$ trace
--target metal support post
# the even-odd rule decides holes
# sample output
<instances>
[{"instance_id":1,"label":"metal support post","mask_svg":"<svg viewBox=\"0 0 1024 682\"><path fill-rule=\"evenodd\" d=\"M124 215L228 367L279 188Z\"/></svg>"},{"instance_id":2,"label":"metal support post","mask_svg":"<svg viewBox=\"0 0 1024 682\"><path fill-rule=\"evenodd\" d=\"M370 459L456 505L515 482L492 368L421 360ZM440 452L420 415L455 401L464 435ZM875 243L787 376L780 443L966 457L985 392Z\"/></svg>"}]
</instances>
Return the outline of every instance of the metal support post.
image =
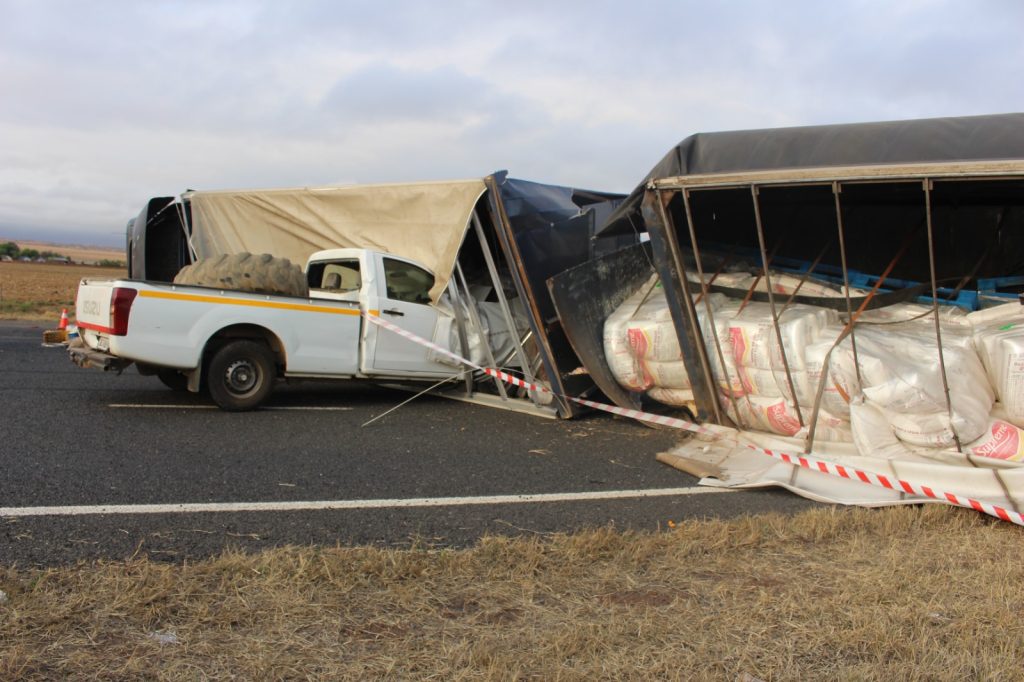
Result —
<instances>
[{"instance_id":1,"label":"metal support post","mask_svg":"<svg viewBox=\"0 0 1024 682\"><path fill-rule=\"evenodd\" d=\"M703 269L702 259L697 240L690 199L690 190L684 189L682 194L686 219L688 224L691 244L695 259L697 271L701 286L701 293L700 300L704 303L708 324L711 330L717 356L724 376L726 389L725 391L737 420L740 421L740 413L733 390L733 378L729 371L719 337L715 317L710 304L708 288L710 282L706 281ZM712 385L717 387L713 379Z\"/></svg>"},{"instance_id":2,"label":"metal support post","mask_svg":"<svg viewBox=\"0 0 1024 682\"><path fill-rule=\"evenodd\" d=\"M783 342L771 281L768 263L768 258L763 229L759 198L759 190L757 185L750 185L758 238L762 261L764 277L768 294L768 298L776 339L779 346L782 361L797 417L801 426L805 425L799 404L785 348Z\"/></svg>"},{"instance_id":3,"label":"metal support post","mask_svg":"<svg viewBox=\"0 0 1024 682\"><path fill-rule=\"evenodd\" d=\"M486 235L478 215L474 209L471 219L482 250L487 267L504 317L510 329L515 330L515 336L518 340L518 328L503 290L496 266L494 262ZM531 371L529 363L521 343L516 343L515 354L526 379L531 383L535 383L535 379ZM535 404L540 405L538 398L531 394L531 398Z\"/></svg>"},{"instance_id":4,"label":"metal support post","mask_svg":"<svg viewBox=\"0 0 1024 682\"><path fill-rule=\"evenodd\" d=\"M462 299L459 293L457 285L454 278L449 280L449 294L451 298L461 351L461 355L466 358L470 358L471 355L462 307ZM473 391L473 379L472 372L464 372L464 379L465 389L467 397L472 397Z\"/></svg>"},{"instance_id":5,"label":"metal support post","mask_svg":"<svg viewBox=\"0 0 1024 682\"><path fill-rule=\"evenodd\" d=\"M953 425L953 413L942 342L941 324L938 307L937 286L935 263L931 193L933 188L933 183L931 179L924 179L922 185L925 197L926 227L928 242L928 250L932 299L932 311L938 351L939 364L950 425L958 453L963 451L960 439Z\"/></svg>"},{"instance_id":6,"label":"metal support post","mask_svg":"<svg viewBox=\"0 0 1024 682\"><path fill-rule=\"evenodd\" d=\"M460 263L456 262L455 272L467 302L467 308L471 323L478 331L483 342L485 355L490 367L500 369L494 358L493 352L471 295ZM504 384L499 378L493 377L494 382L499 393L504 400L508 399ZM509 333L514 337L518 338L518 332L513 328Z\"/></svg>"},{"instance_id":7,"label":"metal support post","mask_svg":"<svg viewBox=\"0 0 1024 682\"><path fill-rule=\"evenodd\" d=\"M716 423L722 424L723 420L714 378L708 358L693 300L689 288L686 267L682 257L675 226L671 220L666 209L664 197L659 190L649 191L649 197L653 197L657 210L657 217L662 226L661 230L671 263L672 268L676 274L676 281L662 277L667 296L677 292L670 292L669 287L676 286L679 302L685 315L686 327L680 328L679 322L674 319L684 359L696 397L700 397L698 392L702 385L706 394L704 402L708 403ZM699 370L701 381L697 381L694 370Z\"/></svg>"}]
</instances>

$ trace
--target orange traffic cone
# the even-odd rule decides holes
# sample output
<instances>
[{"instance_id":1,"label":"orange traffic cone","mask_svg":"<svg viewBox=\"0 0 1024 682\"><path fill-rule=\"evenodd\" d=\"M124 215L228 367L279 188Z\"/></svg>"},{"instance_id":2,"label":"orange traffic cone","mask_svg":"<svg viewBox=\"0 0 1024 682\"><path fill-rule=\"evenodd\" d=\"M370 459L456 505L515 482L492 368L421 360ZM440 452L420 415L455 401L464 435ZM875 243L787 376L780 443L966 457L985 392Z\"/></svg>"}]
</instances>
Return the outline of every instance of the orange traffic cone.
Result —
<instances>
[{"instance_id":1,"label":"orange traffic cone","mask_svg":"<svg viewBox=\"0 0 1024 682\"><path fill-rule=\"evenodd\" d=\"M67 310L65 307L62 311L59 323L58 329L62 330L66 330L68 326L68 319Z\"/></svg>"}]
</instances>

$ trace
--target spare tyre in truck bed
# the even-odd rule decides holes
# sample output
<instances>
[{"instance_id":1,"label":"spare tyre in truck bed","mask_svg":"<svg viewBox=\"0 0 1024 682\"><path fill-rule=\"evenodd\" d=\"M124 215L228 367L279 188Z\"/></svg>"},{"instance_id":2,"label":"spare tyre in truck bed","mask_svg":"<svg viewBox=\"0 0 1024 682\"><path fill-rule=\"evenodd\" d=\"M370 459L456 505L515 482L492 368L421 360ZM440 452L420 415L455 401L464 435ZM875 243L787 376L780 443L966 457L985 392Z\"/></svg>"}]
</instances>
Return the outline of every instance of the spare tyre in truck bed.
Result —
<instances>
[{"instance_id":1,"label":"spare tyre in truck bed","mask_svg":"<svg viewBox=\"0 0 1024 682\"><path fill-rule=\"evenodd\" d=\"M287 259L274 257L269 254L254 255L249 253L225 254L198 260L182 269L174 278L174 283L289 296L307 297L308 292L306 277L301 268Z\"/></svg>"}]
</instances>

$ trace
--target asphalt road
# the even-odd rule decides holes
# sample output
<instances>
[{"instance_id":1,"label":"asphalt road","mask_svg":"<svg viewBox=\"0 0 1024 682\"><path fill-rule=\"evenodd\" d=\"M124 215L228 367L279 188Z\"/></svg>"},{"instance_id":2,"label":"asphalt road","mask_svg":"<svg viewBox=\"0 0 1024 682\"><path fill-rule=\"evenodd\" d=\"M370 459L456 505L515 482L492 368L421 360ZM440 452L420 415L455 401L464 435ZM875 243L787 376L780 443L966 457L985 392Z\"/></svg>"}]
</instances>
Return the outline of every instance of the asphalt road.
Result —
<instances>
[{"instance_id":1,"label":"asphalt road","mask_svg":"<svg viewBox=\"0 0 1024 682\"><path fill-rule=\"evenodd\" d=\"M215 554L227 547L250 549L287 544L349 544L466 546L484 534L553 533L612 524L619 528L656 529L681 519L804 509L812 504L784 491L768 491L513 503L503 502L407 507L401 502L414 498L461 498L664 489L695 486L694 478L654 461L656 453L672 446L683 436L601 414L574 421L558 421L425 396L368 426L360 425L407 399L410 394L357 382L283 384L269 403L272 409L238 415L214 409L207 397L170 392L153 377L142 377L132 368L120 376L74 367L63 349L41 347L42 324L0 321L0 508L61 507L44 515L0 517L0 564L56 564L96 558L118 559L142 553L156 560L183 561ZM137 513L117 505L392 500L375 508ZM105 513L66 514L69 506L109 506Z\"/></svg>"}]
</instances>

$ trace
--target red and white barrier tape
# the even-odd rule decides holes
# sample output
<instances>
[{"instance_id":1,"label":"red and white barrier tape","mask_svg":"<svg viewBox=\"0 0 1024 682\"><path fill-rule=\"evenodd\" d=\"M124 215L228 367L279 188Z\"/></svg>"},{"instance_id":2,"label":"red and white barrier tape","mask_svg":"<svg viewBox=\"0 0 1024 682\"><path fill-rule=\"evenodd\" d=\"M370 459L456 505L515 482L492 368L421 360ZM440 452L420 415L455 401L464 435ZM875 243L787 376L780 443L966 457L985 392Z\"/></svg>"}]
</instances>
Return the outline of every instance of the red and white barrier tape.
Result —
<instances>
[{"instance_id":1,"label":"red and white barrier tape","mask_svg":"<svg viewBox=\"0 0 1024 682\"><path fill-rule=\"evenodd\" d=\"M570 396L558 396L546 386L532 383L498 369L483 367L409 331L379 317L364 313L364 317L373 323L397 334L413 342L431 349L448 357L507 383L527 390L555 395L592 408L630 418L712 436L719 436L720 432L706 426L668 416L654 414L600 403Z\"/></svg>"},{"instance_id":2,"label":"red and white barrier tape","mask_svg":"<svg viewBox=\"0 0 1024 682\"><path fill-rule=\"evenodd\" d=\"M795 466L887 489L943 501L952 505L972 509L1014 524L1024 526L1024 514L996 505L946 491L937 491L927 486L913 484L904 480L845 466L803 455L793 455L762 448L749 443L744 443L748 448Z\"/></svg>"},{"instance_id":3,"label":"red and white barrier tape","mask_svg":"<svg viewBox=\"0 0 1024 682\"><path fill-rule=\"evenodd\" d=\"M971 509L1017 525L1024 526L1024 513L950 492L936 491L927 486L913 484L901 479L891 479L887 476L829 462L804 455L794 455L763 448L749 443L743 444L750 449L794 466L891 490L898 491L942 501L952 505ZM427 347L452 359L512 385L534 391L549 393L595 409L638 420L717 437L723 434L711 428L681 419L613 406L570 396L558 396L547 387L529 382L495 368L485 368L438 345L381 318L364 312L363 316L372 323L398 334L415 343Z\"/></svg>"}]
</instances>

